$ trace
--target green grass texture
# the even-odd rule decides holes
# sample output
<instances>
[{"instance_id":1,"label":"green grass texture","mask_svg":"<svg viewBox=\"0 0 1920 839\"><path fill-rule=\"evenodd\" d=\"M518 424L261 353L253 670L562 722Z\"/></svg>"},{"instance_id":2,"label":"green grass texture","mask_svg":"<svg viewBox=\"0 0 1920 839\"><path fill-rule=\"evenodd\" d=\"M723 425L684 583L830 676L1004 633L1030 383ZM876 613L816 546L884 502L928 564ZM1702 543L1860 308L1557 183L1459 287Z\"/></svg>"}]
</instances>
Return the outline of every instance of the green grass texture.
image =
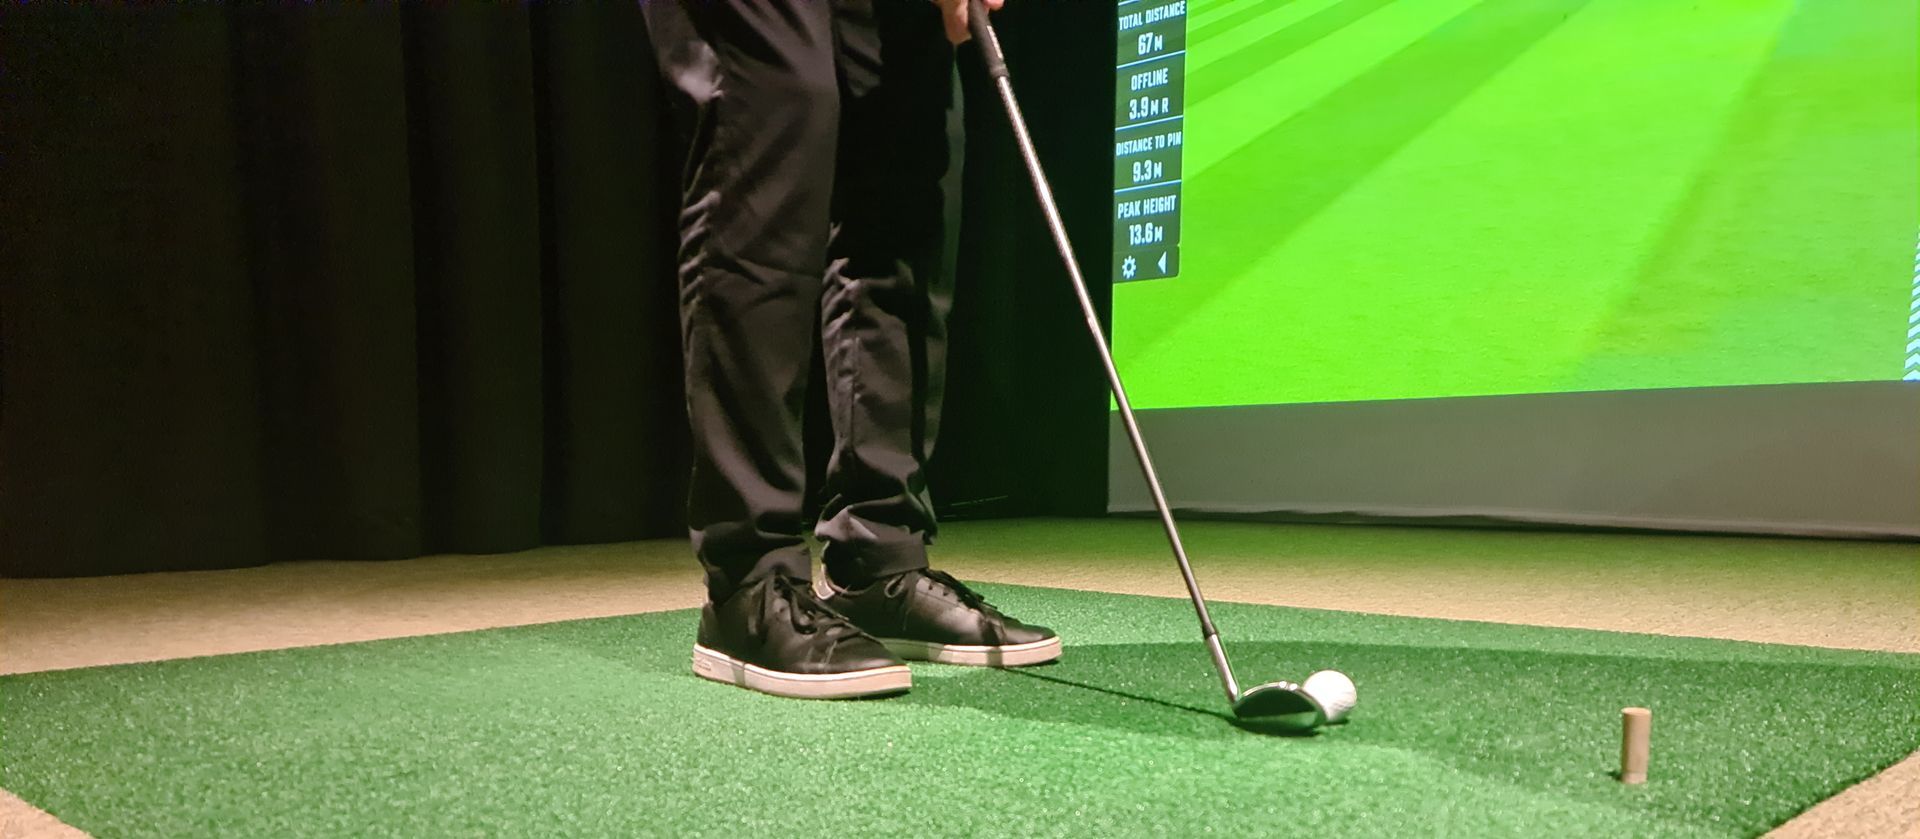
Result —
<instances>
[{"instance_id":1,"label":"green grass texture","mask_svg":"<svg viewBox=\"0 0 1920 839\"><path fill-rule=\"evenodd\" d=\"M1895 0L1193 0L1190 5L1180 276L1115 286L1113 347L1136 407L1161 408L1626 389L1900 379L1904 368L1920 190L1920 90L1916 86L1917 4Z\"/></svg>"},{"instance_id":2,"label":"green grass texture","mask_svg":"<svg viewBox=\"0 0 1920 839\"><path fill-rule=\"evenodd\" d=\"M697 679L688 669L695 614L682 611L403 639L22 675L0 679L0 784L72 825L100 836L1166 835L1541 836L1749 836L1766 830L1920 747L1920 656L1225 604L1216 613L1244 682L1303 678L1314 669L1340 668L1356 681L1361 700L1349 723L1300 738L1251 732L1232 725L1185 600L993 585L981 589L1010 612L1053 624L1069 642L1061 663L1013 672L916 664L914 691L902 697L854 702L787 701ZM1652 779L1642 787L1616 783L1621 707L1653 708Z\"/></svg>"}]
</instances>

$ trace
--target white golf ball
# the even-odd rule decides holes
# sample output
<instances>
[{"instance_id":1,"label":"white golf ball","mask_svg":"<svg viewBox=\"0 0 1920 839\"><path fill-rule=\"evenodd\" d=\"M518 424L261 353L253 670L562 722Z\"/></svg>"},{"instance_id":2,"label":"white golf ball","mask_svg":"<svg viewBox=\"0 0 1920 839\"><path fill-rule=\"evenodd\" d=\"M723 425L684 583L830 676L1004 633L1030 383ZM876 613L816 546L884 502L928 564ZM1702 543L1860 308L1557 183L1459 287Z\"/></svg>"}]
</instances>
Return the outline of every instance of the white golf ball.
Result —
<instances>
[{"instance_id":1,"label":"white golf ball","mask_svg":"<svg viewBox=\"0 0 1920 839\"><path fill-rule=\"evenodd\" d=\"M1357 703L1357 693L1354 683L1343 673L1333 670L1323 670L1311 674L1302 684L1302 690L1319 702L1326 714L1326 723L1342 722Z\"/></svg>"}]
</instances>

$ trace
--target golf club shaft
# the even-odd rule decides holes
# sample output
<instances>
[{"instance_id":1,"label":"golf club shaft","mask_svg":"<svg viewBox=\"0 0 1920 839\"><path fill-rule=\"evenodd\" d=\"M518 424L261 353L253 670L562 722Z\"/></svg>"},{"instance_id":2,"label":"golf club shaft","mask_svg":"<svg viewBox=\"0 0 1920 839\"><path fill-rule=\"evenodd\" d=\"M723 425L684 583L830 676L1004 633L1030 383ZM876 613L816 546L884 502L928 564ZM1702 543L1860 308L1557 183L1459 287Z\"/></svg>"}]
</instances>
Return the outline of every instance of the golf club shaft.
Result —
<instances>
[{"instance_id":1,"label":"golf club shaft","mask_svg":"<svg viewBox=\"0 0 1920 839\"><path fill-rule=\"evenodd\" d=\"M1231 705L1240 698L1239 687L1189 563L1176 524L1129 401L1055 201L1014 94L997 36L989 21L987 9L981 0L970 0L969 25L1003 103L1054 240L1064 262L1138 462L1154 502L1202 628L1205 641Z\"/></svg>"}]
</instances>

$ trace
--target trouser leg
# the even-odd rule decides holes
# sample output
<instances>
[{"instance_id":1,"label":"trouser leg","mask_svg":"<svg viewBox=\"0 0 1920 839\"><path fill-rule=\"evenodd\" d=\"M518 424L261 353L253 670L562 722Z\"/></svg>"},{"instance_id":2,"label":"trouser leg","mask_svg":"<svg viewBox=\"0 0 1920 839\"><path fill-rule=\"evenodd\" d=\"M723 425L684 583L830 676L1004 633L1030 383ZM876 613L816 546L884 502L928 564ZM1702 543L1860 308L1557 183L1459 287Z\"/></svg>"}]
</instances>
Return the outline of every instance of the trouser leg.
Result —
<instances>
[{"instance_id":1,"label":"trouser leg","mask_svg":"<svg viewBox=\"0 0 1920 839\"><path fill-rule=\"evenodd\" d=\"M844 0L836 5L842 92L839 168L833 202L833 226L821 313L825 374L836 442L827 472L817 536L825 542L826 569L838 581L850 585L926 565L926 546L937 529L924 471L937 437L946 362L946 328L952 297L963 137L954 52L946 40L933 3Z\"/></svg>"},{"instance_id":2,"label":"trouser leg","mask_svg":"<svg viewBox=\"0 0 1920 839\"><path fill-rule=\"evenodd\" d=\"M688 142L680 218L679 280L688 411L693 445L688 511L691 539L716 603L747 582L775 573L809 576L802 513L805 473L801 428L829 231L839 117L832 12L819 0L727 0L723 2L642 2L646 23Z\"/></svg>"}]
</instances>

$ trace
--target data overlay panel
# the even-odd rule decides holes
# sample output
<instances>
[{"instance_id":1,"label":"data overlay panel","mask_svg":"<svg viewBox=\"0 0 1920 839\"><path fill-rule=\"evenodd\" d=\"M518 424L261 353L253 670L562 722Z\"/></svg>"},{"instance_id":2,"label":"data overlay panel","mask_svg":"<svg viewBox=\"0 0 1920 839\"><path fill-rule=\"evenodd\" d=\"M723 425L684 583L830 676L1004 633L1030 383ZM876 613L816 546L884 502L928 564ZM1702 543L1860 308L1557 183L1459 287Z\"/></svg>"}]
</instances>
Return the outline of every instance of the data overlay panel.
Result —
<instances>
[{"instance_id":1,"label":"data overlay panel","mask_svg":"<svg viewBox=\"0 0 1920 839\"><path fill-rule=\"evenodd\" d=\"M1127 0L1118 4L1118 40L1116 47L1113 270L1115 282L1169 278L1179 274L1179 258L1187 14L1187 0Z\"/></svg>"}]
</instances>

